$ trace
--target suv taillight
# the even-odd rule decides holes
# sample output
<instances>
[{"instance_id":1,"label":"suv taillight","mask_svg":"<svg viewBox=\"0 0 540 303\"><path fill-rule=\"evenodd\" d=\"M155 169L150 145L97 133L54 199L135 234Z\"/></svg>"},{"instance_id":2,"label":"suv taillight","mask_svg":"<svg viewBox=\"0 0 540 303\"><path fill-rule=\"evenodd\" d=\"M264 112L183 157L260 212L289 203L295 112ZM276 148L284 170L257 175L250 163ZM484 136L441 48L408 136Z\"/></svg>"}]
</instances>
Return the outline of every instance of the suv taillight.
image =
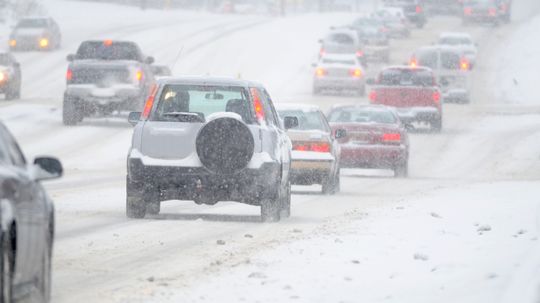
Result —
<instances>
[{"instance_id":1,"label":"suv taillight","mask_svg":"<svg viewBox=\"0 0 540 303\"><path fill-rule=\"evenodd\" d=\"M255 88L251 88L250 90L253 101L253 104L256 117L258 122L261 123L264 121L265 117L264 109L260 95L257 89Z\"/></svg>"},{"instance_id":2,"label":"suv taillight","mask_svg":"<svg viewBox=\"0 0 540 303\"><path fill-rule=\"evenodd\" d=\"M69 68L68 67L66 74L66 79L68 83L72 83L71 82L73 79L73 73L71 69Z\"/></svg>"},{"instance_id":3,"label":"suv taillight","mask_svg":"<svg viewBox=\"0 0 540 303\"><path fill-rule=\"evenodd\" d=\"M146 120L147 119L149 118L155 99L158 89L158 85L154 84L149 95L147 99L142 113L141 118Z\"/></svg>"},{"instance_id":4,"label":"suv taillight","mask_svg":"<svg viewBox=\"0 0 540 303\"><path fill-rule=\"evenodd\" d=\"M401 141L401 134L399 133L384 133L381 138L382 142L387 143L400 143Z\"/></svg>"},{"instance_id":5,"label":"suv taillight","mask_svg":"<svg viewBox=\"0 0 540 303\"><path fill-rule=\"evenodd\" d=\"M416 13L420 14L421 12L422 14L423 10L421 6L419 5L417 6L416 7Z\"/></svg>"},{"instance_id":6,"label":"suv taillight","mask_svg":"<svg viewBox=\"0 0 540 303\"><path fill-rule=\"evenodd\" d=\"M435 91L432 96L433 100L435 103L439 103L441 98L441 95L439 91Z\"/></svg>"},{"instance_id":7,"label":"suv taillight","mask_svg":"<svg viewBox=\"0 0 540 303\"><path fill-rule=\"evenodd\" d=\"M306 151L317 152L326 153L330 152L331 148L329 143L325 142L315 142L311 143L297 143L293 144L293 150L298 151Z\"/></svg>"}]
</instances>

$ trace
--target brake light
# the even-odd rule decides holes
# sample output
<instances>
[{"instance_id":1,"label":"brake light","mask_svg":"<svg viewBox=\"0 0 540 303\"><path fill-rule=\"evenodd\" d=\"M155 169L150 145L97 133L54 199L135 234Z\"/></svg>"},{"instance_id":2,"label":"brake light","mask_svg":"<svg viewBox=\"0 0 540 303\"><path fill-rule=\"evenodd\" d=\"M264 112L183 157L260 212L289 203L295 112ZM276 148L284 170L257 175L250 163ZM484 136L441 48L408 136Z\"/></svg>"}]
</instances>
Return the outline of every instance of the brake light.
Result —
<instances>
[{"instance_id":1,"label":"brake light","mask_svg":"<svg viewBox=\"0 0 540 303\"><path fill-rule=\"evenodd\" d=\"M137 70L136 75L136 80L140 82L141 80L142 82L143 76L143 72L141 70Z\"/></svg>"},{"instance_id":2,"label":"brake light","mask_svg":"<svg viewBox=\"0 0 540 303\"><path fill-rule=\"evenodd\" d=\"M488 12L490 16L496 16L497 14L497 9L495 8L490 8Z\"/></svg>"},{"instance_id":3,"label":"brake light","mask_svg":"<svg viewBox=\"0 0 540 303\"><path fill-rule=\"evenodd\" d=\"M362 77L362 70L360 69L354 69L350 70L350 75L353 77L358 78Z\"/></svg>"},{"instance_id":4,"label":"brake light","mask_svg":"<svg viewBox=\"0 0 540 303\"><path fill-rule=\"evenodd\" d=\"M325 69L321 68L317 68L315 73L317 77L322 77L326 75L327 73L327 71Z\"/></svg>"},{"instance_id":5,"label":"brake light","mask_svg":"<svg viewBox=\"0 0 540 303\"><path fill-rule=\"evenodd\" d=\"M382 141L385 142L400 142L401 140L401 134L399 133L386 133L382 135Z\"/></svg>"},{"instance_id":6,"label":"brake light","mask_svg":"<svg viewBox=\"0 0 540 303\"><path fill-rule=\"evenodd\" d=\"M13 39L12 38L9 42L9 45L12 47L16 47L17 45L17 40Z\"/></svg>"},{"instance_id":7,"label":"brake light","mask_svg":"<svg viewBox=\"0 0 540 303\"><path fill-rule=\"evenodd\" d=\"M69 67L66 74L66 79L68 82L72 81L73 77L73 73L71 69Z\"/></svg>"},{"instance_id":8,"label":"brake light","mask_svg":"<svg viewBox=\"0 0 540 303\"><path fill-rule=\"evenodd\" d=\"M375 102L377 98L377 94L375 90L374 90L370 92L369 95L369 99L371 102Z\"/></svg>"},{"instance_id":9,"label":"brake light","mask_svg":"<svg viewBox=\"0 0 540 303\"><path fill-rule=\"evenodd\" d=\"M416 6L416 13L422 13L423 10L421 6L417 5L419 6Z\"/></svg>"},{"instance_id":10,"label":"brake light","mask_svg":"<svg viewBox=\"0 0 540 303\"><path fill-rule=\"evenodd\" d=\"M112 46L113 42L112 40L108 39L103 41L103 45L107 47Z\"/></svg>"},{"instance_id":11,"label":"brake light","mask_svg":"<svg viewBox=\"0 0 540 303\"><path fill-rule=\"evenodd\" d=\"M411 68L415 68L418 67L418 63L416 58L415 57L411 58L411 59L409 64Z\"/></svg>"},{"instance_id":12,"label":"brake light","mask_svg":"<svg viewBox=\"0 0 540 303\"><path fill-rule=\"evenodd\" d=\"M250 91L253 99L253 103L256 116L257 120L260 122L264 121L265 115L260 95L257 89L255 88L251 88Z\"/></svg>"},{"instance_id":13,"label":"brake light","mask_svg":"<svg viewBox=\"0 0 540 303\"><path fill-rule=\"evenodd\" d=\"M467 15L472 15L473 10L472 9L471 7L465 7L464 10L464 14Z\"/></svg>"},{"instance_id":14,"label":"brake light","mask_svg":"<svg viewBox=\"0 0 540 303\"><path fill-rule=\"evenodd\" d=\"M433 94L433 101L437 103L439 103L441 98L441 96L440 92L436 91Z\"/></svg>"},{"instance_id":15,"label":"brake light","mask_svg":"<svg viewBox=\"0 0 540 303\"><path fill-rule=\"evenodd\" d=\"M293 150L298 151L306 151L317 152L326 153L330 152L331 148L329 143L323 142L318 142L314 143L297 143L293 144Z\"/></svg>"},{"instance_id":16,"label":"brake light","mask_svg":"<svg viewBox=\"0 0 540 303\"><path fill-rule=\"evenodd\" d=\"M363 57L364 55L363 51L360 50L356 52L356 56L359 57Z\"/></svg>"},{"instance_id":17,"label":"brake light","mask_svg":"<svg viewBox=\"0 0 540 303\"><path fill-rule=\"evenodd\" d=\"M470 69L470 65L467 59L462 59L460 63L460 66L461 70L468 70Z\"/></svg>"},{"instance_id":18,"label":"brake light","mask_svg":"<svg viewBox=\"0 0 540 303\"><path fill-rule=\"evenodd\" d=\"M0 72L0 83L6 81L8 78L6 73L2 72Z\"/></svg>"},{"instance_id":19,"label":"brake light","mask_svg":"<svg viewBox=\"0 0 540 303\"><path fill-rule=\"evenodd\" d=\"M158 89L158 85L154 84L148 97L144 107L143 112L141 116L142 119L148 119L151 112Z\"/></svg>"},{"instance_id":20,"label":"brake light","mask_svg":"<svg viewBox=\"0 0 540 303\"><path fill-rule=\"evenodd\" d=\"M325 55L325 51L324 48L321 48L319 54L320 56L324 56Z\"/></svg>"}]
</instances>

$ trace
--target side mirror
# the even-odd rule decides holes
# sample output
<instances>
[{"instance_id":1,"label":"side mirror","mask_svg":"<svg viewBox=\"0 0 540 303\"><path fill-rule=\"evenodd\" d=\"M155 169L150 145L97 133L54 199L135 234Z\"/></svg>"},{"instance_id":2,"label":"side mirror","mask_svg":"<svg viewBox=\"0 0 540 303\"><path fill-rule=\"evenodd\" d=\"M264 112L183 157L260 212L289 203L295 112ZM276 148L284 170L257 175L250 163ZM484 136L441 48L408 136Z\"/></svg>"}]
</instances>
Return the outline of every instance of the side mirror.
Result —
<instances>
[{"instance_id":1,"label":"side mirror","mask_svg":"<svg viewBox=\"0 0 540 303\"><path fill-rule=\"evenodd\" d=\"M156 61L155 60L153 57L149 56L147 58L146 56L145 63L148 64L152 64Z\"/></svg>"},{"instance_id":2,"label":"side mirror","mask_svg":"<svg viewBox=\"0 0 540 303\"><path fill-rule=\"evenodd\" d=\"M376 80L373 78L369 78L366 80L366 84L370 85L374 85L376 84Z\"/></svg>"},{"instance_id":3,"label":"side mirror","mask_svg":"<svg viewBox=\"0 0 540 303\"><path fill-rule=\"evenodd\" d=\"M34 179L37 181L47 180L60 178L63 174L63 168L61 163L58 159L50 157L39 157L34 160L33 175Z\"/></svg>"},{"instance_id":4,"label":"side mirror","mask_svg":"<svg viewBox=\"0 0 540 303\"><path fill-rule=\"evenodd\" d=\"M335 138L338 139L345 138L347 135L347 133L345 129L337 129L335 132Z\"/></svg>"},{"instance_id":5,"label":"side mirror","mask_svg":"<svg viewBox=\"0 0 540 303\"><path fill-rule=\"evenodd\" d=\"M288 117L284 117L283 122L284 120L284 126L286 130L295 128L299 126L299 122L297 117L293 117L287 116Z\"/></svg>"},{"instance_id":6,"label":"side mirror","mask_svg":"<svg viewBox=\"0 0 540 303\"><path fill-rule=\"evenodd\" d=\"M130 112L128 118L128 122L133 126L135 126L140 120L141 116L141 112Z\"/></svg>"},{"instance_id":7,"label":"side mirror","mask_svg":"<svg viewBox=\"0 0 540 303\"><path fill-rule=\"evenodd\" d=\"M75 55L73 54L68 54L66 60L67 58L67 61L71 62L75 60Z\"/></svg>"},{"instance_id":8,"label":"side mirror","mask_svg":"<svg viewBox=\"0 0 540 303\"><path fill-rule=\"evenodd\" d=\"M409 123L404 123L404 126L407 131L413 131L415 128L413 124Z\"/></svg>"}]
</instances>

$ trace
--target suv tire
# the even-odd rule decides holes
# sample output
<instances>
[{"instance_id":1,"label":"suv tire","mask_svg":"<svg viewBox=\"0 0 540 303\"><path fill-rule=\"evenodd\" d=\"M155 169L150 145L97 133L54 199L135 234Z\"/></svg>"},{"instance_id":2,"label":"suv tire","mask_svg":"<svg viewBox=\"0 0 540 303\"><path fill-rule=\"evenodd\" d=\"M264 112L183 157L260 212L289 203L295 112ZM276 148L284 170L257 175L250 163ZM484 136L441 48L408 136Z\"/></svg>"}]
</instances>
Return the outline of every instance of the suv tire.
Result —
<instances>
[{"instance_id":1,"label":"suv tire","mask_svg":"<svg viewBox=\"0 0 540 303\"><path fill-rule=\"evenodd\" d=\"M64 96L63 107L62 117L64 126L65 125L76 125L77 123L82 121L83 114L78 107L76 102L73 98L66 96Z\"/></svg>"},{"instance_id":2,"label":"suv tire","mask_svg":"<svg viewBox=\"0 0 540 303\"><path fill-rule=\"evenodd\" d=\"M287 184L284 194L281 198L282 198L282 206L280 214L280 218L289 218L291 213L291 185L290 180Z\"/></svg>"},{"instance_id":3,"label":"suv tire","mask_svg":"<svg viewBox=\"0 0 540 303\"><path fill-rule=\"evenodd\" d=\"M0 302L12 302L13 278L13 251L11 248L11 244L9 234L9 230L8 233L1 235L1 244L0 276Z\"/></svg>"},{"instance_id":4,"label":"suv tire","mask_svg":"<svg viewBox=\"0 0 540 303\"><path fill-rule=\"evenodd\" d=\"M127 177L126 184L126 217L131 218L140 219L145 217L147 209L146 204L143 198L143 193L136 189L142 188L129 180L129 177Z\"/></svg>"}]
</instances>

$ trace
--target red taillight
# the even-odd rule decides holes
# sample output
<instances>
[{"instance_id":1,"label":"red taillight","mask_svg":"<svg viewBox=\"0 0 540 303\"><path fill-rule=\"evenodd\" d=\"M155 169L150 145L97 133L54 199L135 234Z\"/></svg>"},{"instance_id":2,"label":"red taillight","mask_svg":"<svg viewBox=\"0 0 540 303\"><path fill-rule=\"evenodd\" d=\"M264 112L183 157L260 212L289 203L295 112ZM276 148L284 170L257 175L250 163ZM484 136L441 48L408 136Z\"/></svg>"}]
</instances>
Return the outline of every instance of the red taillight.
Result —
<instances>
[{"instance_id":1,"label":"red taillight","mask_svg":"<svg viewBox=\"0 0 540 303\"><path fill-rule=\"evenodd\" d=\"M158 89L158 85L154 85L151 90L150 94L148 97L144 107L143 112L141 116L142 119L148 119L151 112Z\"/></svg>"},{"instance_id":2,"label":"red taillight","mask_svg":"<svg viewBox=\"0 0 540 303\"><path fill-rule=\"evenodd\" d=\"M377 98L377 94L375 90L374 90L370 92L369 95L369 99L371 102L375 102Z\"/></svg>"},{"instance_id":3,"label":"red taillight","mask_svg":"<svg viewBox=\"0 0 540 303\"><path fill-rule=\"evenodd\" d=\"M363 74L361 69L354 69L350 70L350 75L353 77L358 78L362 77Z\"/></svg>"},{"instance_id":4,"label":"red taillight","mask_svg":"<svg viewBox=\"0 0 540 303\"><path fill-rule=\"evenodd\" d=\"M382 141L385 142L400 142L401 140L401 134L399 133L386 133L382 135Z\"/></svg>"},{"instance_id":5,"label":"red taillight","mask_svg":"<svg viewBox=\"0 0 540 303\"><path fill-rule=\"evenodd\" d=\"M298 151L306 151L317 152L326 153L330 152L331 148L329 143L323 142L319 142L315 143L297 143L293 144L293 150Z\"/></svg>"},{"instance_id":6,"label":"red taillight","mask_svg":"<svg viewBox=\"0 0 540 303\"><path fill-rule=\"evenodd\" d=\"M490 8L488 12L490 16L496 16L497 14L497 9L495 8Z\"/></svg>"},{"instance_id":7,"label":"red taillight","mask_svg":"<svg viewBox=\"0 0 540 303\"><path fill-rule=\"evenodd\" d=\"M363 51L360 50L356 52L356 56L359 57L363 57L364 55Z\"/></svg>"},{"instance_id":8,"label":"red taillight","mask_svg":"<svg viewBox=\"0 0 540 303\"><path fill-rule=\"evenodd\" d=\"M422 7L418 5L417 7L416 5L416 13L422 13L423 11Z\"/></svg>"},{"instance_id":9,"label":"red taillight","mask_svg":"<svg viewBox=\"0 0 540 303\"><path fill-rule=\"evenodd\" d=\"M327 71L325 69L321 68L317 68L315 72L316 76L318 77L322 77L326 75L327 73Z\"/></svg>"},{"instance_id":10,"label":"red taillight","mask_svg":"<svg viewBox=\"0 0 540 303\"><path fill-rule=\"evenodd\" d=\"M66 75L66 79L68 82L72 81L73 77L73 73L71 69L68 68Z\"/></svg>"},{"instance_id":11,"label":"red taillight","mask_svg":"<svg viewBox=\"0 0 540 303\"><path fill-rule=\"evenodd\" d=\"M143 76L143 72L140 70L139 69L136 73L136 80L140 82L141 80L142 82Z\"/></svg>"},{"instance_id":12,"label":"red taillight","mask_svg":"<svg viewBox=\"0 0 540 303\"><path fill-rule=\"evenodd\" d=\"M104 40L103 43L103 45L107 47L112 46L113 42L112 40L108 39L109 40Z\"/></svg>"},{"instance_id":13,"label":"red taillight","mask_svg":"<svg viewBox=\"0 0 540 303\"><path fill-rule=\"evenodd\" d=\"M263 122L265 117L264 110L260 95L257 89L255 88L251 88L250 91L252 96L254 108L257 120L260 122Z\"/></svg>"},{"instance_id":14,"label":"red taillight","mask_svg":"<svg viewBox=\"0 0 540 303\"><path fill-rule=\"evenodd\" d=\"M4 72L0 72L0 83L8 80L8 76L7 73Z\"/></svg>"},{"instance_id":15,"label":"red taillight","mask_svg":"<svg viewBox=\"0 0 540 303\"><path fill-rule=\"evenodd\" d=\"M473 10L472 9L471 7L465 7L464 10L464 14L467 15L472 15Z\"/></svg>"},{"instance_id":16,"label":"red taillight","mask_svg":"<svg viewBox=\"0 0 540 303\"><path fill-rule=\"evenodd\" d=\"M418 63L416 58L414 57L410 59L409 65L411 68L415 68L418 67Z\"/></svg>"},{"instance_id":17,"label":"red taillight","mask_svg":"<svg viewBox=\"0 0 540 303\"><path fill-rule=\"evenodd\" d=\"M460 63L460 69L463 70L468 70L470 69L470 65L468 60L466 59L462 59Z\"/></svg>"},{"instance_id":18,"label":"red taillight","mask_svg":"<svg viewBox=\"0 0 540 303\"><path fill-rule=\"evenodd\" d=\"M441 98L441 96L440 92L436 91L433 94L433 101L437 103L439 103Z\"/></svg>"},{"instance_id":19,"label":"red taillight","mask_svg":"<svg viewBox=\"0 0 540 303\"><path fill-rule=\"evenodd\" d=\"M321 48L319 54L321 57L325 55L325 51L324 48Z\"/></svg>"}]
</instances>

